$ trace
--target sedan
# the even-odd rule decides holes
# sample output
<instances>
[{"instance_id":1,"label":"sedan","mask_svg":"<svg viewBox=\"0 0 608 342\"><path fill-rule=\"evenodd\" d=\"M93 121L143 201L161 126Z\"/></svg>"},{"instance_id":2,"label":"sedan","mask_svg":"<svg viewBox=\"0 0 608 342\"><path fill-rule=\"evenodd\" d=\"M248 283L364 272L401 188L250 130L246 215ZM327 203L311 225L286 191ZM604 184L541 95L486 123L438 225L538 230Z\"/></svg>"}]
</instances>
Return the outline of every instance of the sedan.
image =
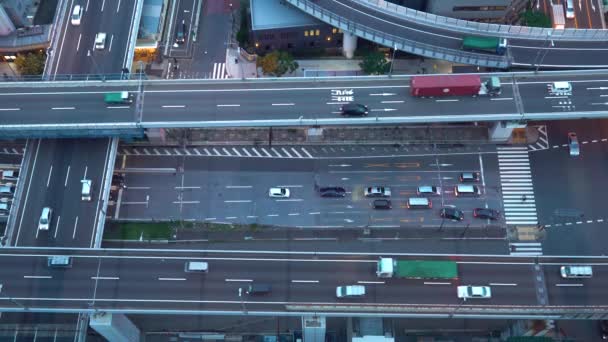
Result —
<instances>
[{"instance_id":1,"label":"sedan","mask_svg":"<svg viewBox=\"0 0 608 342\"><path fill-rule=\"evenodd\" d=\"M447 207L443 208L442 208L440 212L440 216L445 219L457 220L460 221L464 219L464 214L462 211L455 208Z\"/></svg>"},{"instance_id":2,"label":"sedan","mask_svg":"<svg viewBox=\"0 0 608 342\"><path fill-rule=\"evenodd\" d=\"M323 187L319 189L320 195L322 197L335 197L337 198L346 196L346 192L344 188L340 187Z\"/></svg>"},{"instance_id":3,"label":"sedan","mask_svg":"<svg viewBox=\"0 0 608 342\"><path fill-rule=\"evenodd\" d=\"M473 216L477 218L484 219L496 220L498 219L500 215L499 211L493 209L485 208L475 208L473 211Z\"/></svg>"},{"instance_id":4,"label":"sedan","mask_svg":"<svg viewBox=\"0 0 608 342\"><path fill-rule=\"evenodd\" d=\"M389 197L391 196L391 192L390 188L386 187L379 186L375 186L373 187L369 187L364 189L364 196L369 197Z\"/></svg>"},{"instance_id":5,"label":"sedan","mask_svg":"<svg viewBox=\"0 0 608 342\"><path fill-rule=\"evenodd\" d=\"M369 108L366 106L361 104L351 103L343 105L344 106L340 107L340 111L341 115L348 116L367 116L369 112Z\"/></svg>"},{"instance_id":6,"label":"sedan","mask_svg":"<svg viewBox=\"0 0 608 342\"><path fill-rule=\"evenodd\" d=\"M290 197L290 193L289 189L285 188L276 187L274 188L270 188L269 191L269 197L274 198L288 198Z\"/></svg>"},{"instance_id":7,"label":"sedan","mask_svg":"<svg viewBox=\"0 0 608 342\"><path fill-rule=\"evenodd\" d=\"M469 298L487 298L485 299L491 298L491 291L490 287L486 286L472 286L457 286L457 292L458 298L461 298L465 300Z\"/></svg>"}]
</instances>

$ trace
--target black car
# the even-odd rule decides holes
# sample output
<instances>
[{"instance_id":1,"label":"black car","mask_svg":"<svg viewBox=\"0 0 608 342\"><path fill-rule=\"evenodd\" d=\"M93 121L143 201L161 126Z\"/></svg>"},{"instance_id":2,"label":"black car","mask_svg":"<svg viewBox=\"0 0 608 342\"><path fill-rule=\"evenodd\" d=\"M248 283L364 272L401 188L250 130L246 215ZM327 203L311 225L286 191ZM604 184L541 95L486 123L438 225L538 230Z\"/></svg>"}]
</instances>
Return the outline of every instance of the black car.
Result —
<instances>
[{"instance_id":1,"label":"black car","mask_svg":"<svg viewBox=\"0 0 608 342\"><path fill-rule=\"evenodd\" d=\"M378 199L373 201L372 205L374 209L391 209L392 207L391 201L387 199Z\"/></svg>"},{"instance_id":2,"label":"black car","mask_svg":"<svg viewBox=\"0 0 608 342\"><path fill-rule=\"evenodd\" d=\"M344 188L340 187L323 187L319 189L320 195L322 197L336 197L336 198L340 197L344 197L346 196L346 192Z\"/></svg>"},{"instance_id":3,"label":"black car","mask_svg":"<svg viewBox=\"0 0 608 342\"><path fill-rule=\"evenodd\" d=\"M599 322L599 326L602 339L603 340L608 340L608 320L600 320Z\"/></svg>"},{"instance_id":4,"label":"black car","mask_svg":"<svg viewBox=\"0 0 608 342\"><path fill-rule=\"evenodd\" d=\"M369 108L367 106L360 104L352 103L351 103L343 105L340 109L341 115L348 116L367 116L369 112Z\"/></svg>"},{"instance_id":5,"label":"black car","mask_svg":"<svg viewBox=\"0 0 608 342\"><path fill-rule=\"evenodd\" d=\"M183 44L185 41L186 30L187 28L185 22L185 20L182 20L182 23L177 26L176 39L176 43L179 44Z\"/></svg>"},{"instance_id":6,"label":"black car","mask_svg":"<svg viewBox=\"0 0 608 342\"><path fill-rule=\"evenodd\" d=\"M479 180L479 174L476 172L462 172L459 177L460 182L478 182Z\"/></svg>"},{"instance_id":7,"label":"black car","mask_svg":"<svg viewBox=\"0 0 608 342\"><path fill-rule=\"evenodd\" d=\"M440 216L445 219L457 220L460 221L464 219L464 214L461 210L455 209L457 208L445 207L447 208L442 208L440 212Z\"/></svg>"},{"instance_id":8,"label":"black car","mask_svg":"<svg viewBox=\"0 0 608 342\"><path fill-rule=\"evenodd\" d=\"M493 209L485 208L475 208L473 211L473 216L477 218L485 219L496 220L500 217L500 215L499 211Z\"/></svg>"}]
</instances>

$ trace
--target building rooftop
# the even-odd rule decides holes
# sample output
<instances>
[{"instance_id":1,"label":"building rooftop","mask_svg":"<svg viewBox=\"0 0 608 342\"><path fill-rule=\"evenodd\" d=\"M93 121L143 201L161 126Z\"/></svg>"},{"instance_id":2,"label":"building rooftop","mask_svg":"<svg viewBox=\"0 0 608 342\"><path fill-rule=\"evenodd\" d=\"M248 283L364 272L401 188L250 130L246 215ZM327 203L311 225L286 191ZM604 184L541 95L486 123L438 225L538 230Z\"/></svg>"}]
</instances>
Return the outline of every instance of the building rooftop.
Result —
<instances>
[{"instance_id":1,"label":"building rooftop","mask_svg":"<svg viewBox=\"0 0 608 342\"><path fill-rule=\"evenodd\" d=\"M260 30L302 26L317 25L321 22L310 16L290 5L279 0L251 0L251 16L252 30Z\"/></svg>"}]
</instances>

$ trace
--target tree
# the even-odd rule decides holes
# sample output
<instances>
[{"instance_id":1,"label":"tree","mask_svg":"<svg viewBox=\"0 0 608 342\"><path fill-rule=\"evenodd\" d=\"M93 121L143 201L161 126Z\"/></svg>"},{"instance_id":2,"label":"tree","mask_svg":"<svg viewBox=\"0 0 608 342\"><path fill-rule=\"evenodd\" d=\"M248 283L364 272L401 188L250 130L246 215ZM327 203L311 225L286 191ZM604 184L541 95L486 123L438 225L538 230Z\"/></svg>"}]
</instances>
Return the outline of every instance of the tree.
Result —
<instances>
[{"instance_id":1,"label":"tree","mask_svg":"<svg viewBox=\"0 0 608 342\"><path fill-rule=\"evenodd\" d=\"M287 73L290 73L296 70L299 66L291 54L285 51L280 51L276 50L257 59L257 66L262 68L263 72L268 75L279 77Z\"/></svg>"},{"instance_id":2,"label":"tree","mask_svg":"<svg viewBox=\"0 0 608 342\"><path fill-rule=\"evenodd\" d=\"M544 13L539 11L531 10L533 9L529 9L521 13L520 17L524 26L535 27L550 28L552 27L550 18Z\"/></svg>"},{"instance_id":3,"label":"tree","mask_svg":"<svg viewBox=\"0 0 608 342\"><path fill-rule=\"evenodd\" d=\"M30 52L26 54L19 54L15 60L15 64L19 73L22 75L40 75L43 73L44 69L46 55L41 51L36 52Z\"/></svg>"},{"instance_id":4,"label":"tree","mask_svg":"<svg viewBox=\"0 0 608 342\"><path fill-rule=\"evenodd\" d=\"M366 55L362 61L359 65L364 72L370 75L379 75L384 74L388 72L390 67L390 63L386 59L383 53L379 51L372 51Z\"/></svg>"}]
</instances>

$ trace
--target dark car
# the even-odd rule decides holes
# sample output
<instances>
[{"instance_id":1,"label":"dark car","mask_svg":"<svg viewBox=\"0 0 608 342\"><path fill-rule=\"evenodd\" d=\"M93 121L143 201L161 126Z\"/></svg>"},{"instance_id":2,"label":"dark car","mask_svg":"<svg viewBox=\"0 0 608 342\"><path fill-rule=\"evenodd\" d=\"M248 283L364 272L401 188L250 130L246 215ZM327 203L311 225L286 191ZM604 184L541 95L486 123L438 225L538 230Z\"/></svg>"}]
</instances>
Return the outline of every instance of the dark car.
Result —
<instances>
[{"instance_id":1,"label":"dark car","mask_svg":"<svg viewBox=\"0 0 608 342\"><path fill-rule=\"evenodd\" d=\"M340 187L323 187L319 189L320 195L322 197L336 197L336 198L340 197L344 197L346 196L346 192L344 188Z\"/></svg>"},{"instance_id":2,"label":"dark car","mask_svg":"<svg viewBox=\"0 0 608 342\"><path fill-rule=\"evenodd\" d=\"M270 293L272 288L270 284L256 283L254 283L249 285L246 289L246 293L249 295L265 295Z\"/></svg>"},{"instance_id":3,"label":"dark car","mask_svg":"<svg viewBox=\"0 0 608 342\"><path fill-rule=\"evenodd\" d=\"M373 201L372 205L374 209L391 209L392 207L391 201L386 199L378 199Z\"/></svg>"},{"instance_id":4,"label":"dark car","mask_svg":"<svg viewBox=\"0 0 608 342\"><path fill-rule=\"evenodd\" d=\"M182 23L177 25L176 39L176 43L179 44L183 44L185 41L186 27L185 20L182 20Z\"/></svg>"},{"instance_id":5,"label":"dark car","mask_svg":"<svg viewBox=\"0 0 608 342\"><path fill-rule=\"evenodd\" d=\"M599 323L600 333L603 341L604 340L608 340L608 320L600 320Z\"/></svg>"},{"instance_id":6,"label":"dark car","mask_svg":"<svg viewBox=\"0 0 608 342\"><path fill-rule=\"evenodd\" d=\"M479 174L476 172L462 172L459 177L460 182L478 182L479 180Z\"/></svg>"},{"instance_id":7,"label":"dark car","mask_svg":"<svg viewBox=\"0 0 608 342\"><path fill-rule=\"evenodd\" d=\"M126 187L123 176L119 174L113 174L112 179L112 185L118 187L125 189Z\"/></svg>"},{"instance_id":8,"label":"dark car","mask_svg":"<svg viewBox=\"0 0 608 342\"><path fill-rule=\"evenodd\" d=\"M350 103L351 104L346 104L341 107L340 108L341 115L348 116L364 116L368 115L369 111L368 107L362 104Z\"/></svg>"},{"instance_id":9,"label":"dark car","mask_svg":"<svg viewBox=\"0 0 608 342\"><path fill-rule=\"evenodd\" d=\"M473 216L477 218L485 219L496 220L500 217L500 215L499 211L493 209L485 208L475 208L473 211Z\"/></svg>"},{"instance_id":10,"label":"dark car","mask_svg":"<svg viewBox=\"0 0 608 342\"><path fill-rule=\"evenodd\" d=\"M464 219L464 214L461 210L455 209L457 208L445 207L447 208L442 208L440 212L440 216L445 219L457 220L460 221Z\"/></svg>"}]
</instances>

